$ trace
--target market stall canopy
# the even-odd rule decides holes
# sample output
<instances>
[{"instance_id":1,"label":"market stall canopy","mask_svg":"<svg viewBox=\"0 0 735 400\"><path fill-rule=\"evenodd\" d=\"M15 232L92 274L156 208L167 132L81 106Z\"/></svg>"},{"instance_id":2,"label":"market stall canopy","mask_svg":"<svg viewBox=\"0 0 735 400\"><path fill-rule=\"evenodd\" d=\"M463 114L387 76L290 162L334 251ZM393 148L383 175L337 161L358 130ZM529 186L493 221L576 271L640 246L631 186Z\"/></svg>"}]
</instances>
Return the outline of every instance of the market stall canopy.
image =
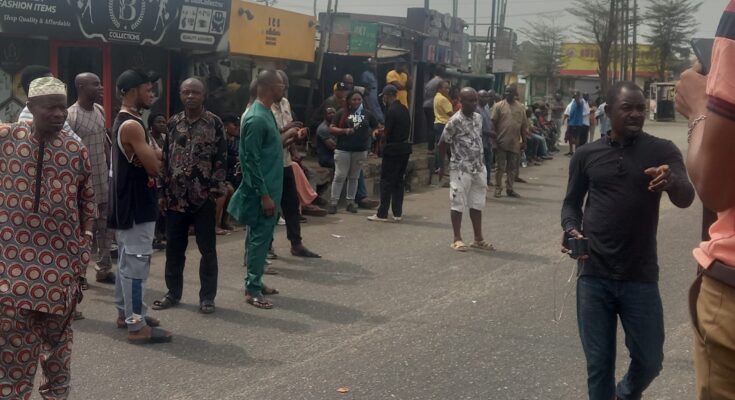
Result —
<instances>
[{"instance_id":1,"label":"market stall canopy","mask_svg":"<svg viewBox=\"0 0 735 400\"><path fill-rule=\"evenodd\" d=\"M167 48L187 48L213 51L217 49L228 29L230 4L230 0L148 0L142 1L98 0L58 0L51 2L40 2L36 0L0 0L0 33L59 39L86 40L156 46Z\"/></svg>"},{"instance_id":2,"label":"market stall canopy","mask_svg":"<svg viewBox=\"0 0 735 400\"><path fill-rule=\"evenodd\" d=\"M311 16L265 6L241 0L233 0L231 8L231 15L229 39L230 43L230 53L234 54L259 56L272 58L310 62L314 62L317 21Z\"/></svg>"}]
</instances>

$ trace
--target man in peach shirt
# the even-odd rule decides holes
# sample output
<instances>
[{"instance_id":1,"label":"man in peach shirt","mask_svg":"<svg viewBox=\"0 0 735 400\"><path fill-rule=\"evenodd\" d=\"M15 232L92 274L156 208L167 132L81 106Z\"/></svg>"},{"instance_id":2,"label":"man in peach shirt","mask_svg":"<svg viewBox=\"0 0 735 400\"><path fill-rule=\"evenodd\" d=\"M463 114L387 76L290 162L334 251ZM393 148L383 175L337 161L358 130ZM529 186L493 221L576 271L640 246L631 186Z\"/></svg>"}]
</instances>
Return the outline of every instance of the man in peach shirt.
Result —
<instances>
[{"instance_id":1,"label":"man in peach shirt","mask_svg":"<svg viewBox=\"0 0 735 400\"><path fill-rule=\"evenodd\" d=\"M697 398L701 400L735 399L735 179L735 160L731 152L735 147L735 0L731 0L722 17L717 33L712 55L712 66L707 77L701 74L702 68L698 65L683 74L677 87L676 108L689 119L689 137L690 143L687 160L690 177L705 207L718 213L718 220L709 228L710 239L700 244L693 253L700 266L700 272L690 292L690 309L695 330L695 360Z\"/></svg>"}]
</instances>

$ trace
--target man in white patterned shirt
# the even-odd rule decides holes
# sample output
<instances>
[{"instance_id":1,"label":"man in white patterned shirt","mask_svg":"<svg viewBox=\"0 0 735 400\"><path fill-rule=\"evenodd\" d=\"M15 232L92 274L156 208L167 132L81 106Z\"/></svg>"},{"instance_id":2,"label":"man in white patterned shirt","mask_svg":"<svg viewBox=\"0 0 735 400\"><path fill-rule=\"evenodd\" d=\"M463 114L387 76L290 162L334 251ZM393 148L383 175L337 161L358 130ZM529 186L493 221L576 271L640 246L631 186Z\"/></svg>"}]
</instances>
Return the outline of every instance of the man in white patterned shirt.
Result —
<instances>
[{"instance_id":1,"label":"man in white patterned shirt","mask_svg":"<svg viewBox=\"0 0 735 400\"><path fill-rule=\"evenodd\" d=\"M112 232L107 229L108 177L109 169L106 156L108 143L105 125L105 115L102 106L96 103L102 98L103 90L99 77L92 73L81 73L75 77L75 84L79 98L76 103L69 107L67 121L70 126L78 135L89 151L90 159L92 166L92 180L95 193L95 202L98 208L98 213L93 232L95 236L99 260L96 267L96 282L115 284L115 278L112 268L110 253L112 238Z\"/></svg>"},{"instance_id":2,"label":"man in white patterned shirt","mask_svg":"<svg viewBox=\"0 0 735 400\"><path fill-rule=\"evenodd\" d=\"M451 152L450 167L450 186L451 218L454 234L454 240L450 248L459 251L468 251L468 246L462 241L461 232L462 215L465 209L469 208L470 218L473 226L474 240L469 247L494 251L494 246L484 240L482 232L482 212L484 208L487 189L487 172L484 162L484 155L482 137L482 117L475 112L478 102L478 94L472 87L464 87L460 93L461 111L454 114L446 125L440 139L440 154L445 154L448 146ZM443 166L439 176L444 176Z\"/></svg>"}]
</instances>

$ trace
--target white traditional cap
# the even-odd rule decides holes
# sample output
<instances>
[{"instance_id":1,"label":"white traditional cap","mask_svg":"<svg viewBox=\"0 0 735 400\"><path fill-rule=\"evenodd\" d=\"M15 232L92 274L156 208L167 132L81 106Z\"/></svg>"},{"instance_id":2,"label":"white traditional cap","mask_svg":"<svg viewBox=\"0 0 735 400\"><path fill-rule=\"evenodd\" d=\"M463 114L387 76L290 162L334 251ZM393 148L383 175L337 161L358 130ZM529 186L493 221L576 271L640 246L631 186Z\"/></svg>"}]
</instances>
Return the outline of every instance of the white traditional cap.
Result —
<instances>
[{"instance_id":1,"label":"white traditional cap","mask_svg":"<svg viewBox=\"0 0 735 400\"><path fill-rule=\"evenodd\" d=\"M53 77L42 77L32 81L29 88L28 98L51 95L67 95L66 85L58 79Z\"/></svg>"}]
</instances>

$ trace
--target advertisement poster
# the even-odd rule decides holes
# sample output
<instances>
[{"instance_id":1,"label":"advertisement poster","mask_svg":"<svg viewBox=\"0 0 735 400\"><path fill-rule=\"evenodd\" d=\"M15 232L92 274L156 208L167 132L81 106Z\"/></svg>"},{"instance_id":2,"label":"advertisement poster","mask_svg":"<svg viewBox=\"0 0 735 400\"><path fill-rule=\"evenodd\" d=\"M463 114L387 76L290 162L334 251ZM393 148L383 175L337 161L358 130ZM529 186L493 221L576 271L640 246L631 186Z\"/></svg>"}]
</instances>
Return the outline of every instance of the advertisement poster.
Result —
<instances>
[{"instance_id":1,"label":"advertisement poster","mask_svg":"<svg viewBox=\"0 0 735 400\"><path fill-rule=\"evenodd\" d=\"M0 0L0 32L4 32L22 35L45 36L61 39L83 40L88 39L112 42L175 48L216 49L228 28L230 0Z\"/></svg>"}]
</instances>

